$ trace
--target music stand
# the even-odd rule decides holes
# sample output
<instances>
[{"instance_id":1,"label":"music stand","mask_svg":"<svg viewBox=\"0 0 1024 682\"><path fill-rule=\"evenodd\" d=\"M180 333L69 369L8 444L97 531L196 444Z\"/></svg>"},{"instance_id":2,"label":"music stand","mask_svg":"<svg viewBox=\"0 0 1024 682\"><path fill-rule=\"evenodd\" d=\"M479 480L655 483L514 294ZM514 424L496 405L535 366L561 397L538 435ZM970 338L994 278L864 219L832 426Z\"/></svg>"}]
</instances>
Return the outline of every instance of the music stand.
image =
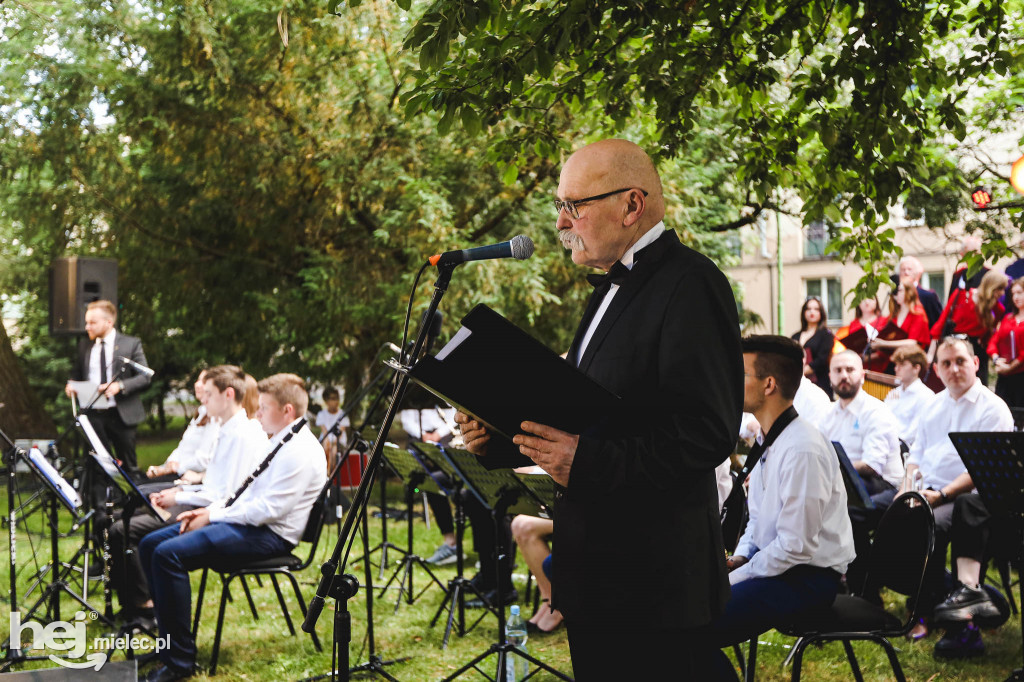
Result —
<instances>
[{"instance_id":1,"label":"music stand","mask_svg":"<svg viewBox=\"0 0 1024 682\"><path fill-rule=\"evenodd\" d=\"M1024 432L950 432L949 437L971 476L974 485L989 511L994 515L1003 515L1010 520L1017 535L1018 561L1024 561L1024 543L1021 538L1024 527ZM1018 668L1011 672L1006 682L1024 680L1024 668ZM1024 604L1024 581L1020 585L1022 604ZM1022 641L1024 641L1024 624L1022 624Z\"/></svg>"},{"instance_id":2,"label":"music stand","mask_svg":"<svg viewBox=\"0 0 1024 682\"><path fill-rule=\"evenodd\" d=\"M447 594L447 590L422 557L415 555L413 545L413 511L415 491L442 493L441 489L429 474L424 466L412 453L386 444L382 451L385 463L404 483L406 495L407 549L403 558L388 581L381 589L379 597L383 598L391 584L401 574L401 578L398 584L399 590L393 613L397 613L403 593L407 594L407 603L411 605L417 599L431 586L431 581L418 593L414 595L413 582L413 567L418 566L427 572L432 582L436 584Z\"/></svg>"},{"instance_id":3,"label":"music stand","mask_svg":"<svg viewBox=\"0 0 1024 682\"><path fill-rule=\"evenodd\" d=\"M69 587L65 579L59 554L58 507L63 505L71 515L73 522L72 533L92 516L92 510L82 513L82 499L53 466L47 461L38 448L33 447L28 454L15 448L9 462L12 473L19 458L27 464L31 472L42 482L47 495L44 503L48 510L48 522L50 527L51 575L53 580L43 588L38 599L28 610L24 617L24 622L32 619L41 606L46 604L49 621L60 621L60 597L62 593L68 595L89 612L93 613L109 625L113 625L107 618ZM10 637L5 644L7 653L0 672L5 672L15 663L46 659L43 657L22 655L19 649L12 649ZM16 609L15 598L12 592L12 612ZM14 541L12 522L11 527L11 540Z\"/></svg>"},{"instance_id":4,"label":"music stand","mask_svg":"<svg viewBox=\"0 0 1024 682\"><path fill-rule=\"evenodd\" d=\"M872 510L876 507L865 485L863 480L850 460L843 447L838 441L830 441L839 461L843 480L848 497L848 505L853 507Z\"/></svg>"},{"instance_id":5,"label":"music stand","mask_svg":"<svg viewBox=\"0 0 1024 682\"><path fill-rule=\"evenodd\" d=\"M488 470L480 462L477 456L466 451L453 448L440 448L439 452L451 469L464 483L469 491L489 510L495 527L496 545L494 554L495 574L499 575L502 556L511 549L503 546L498 527L510 507L522 496L537 501L532 492L514 473L507 469ZM573 682L571 678L516 647L505 640L506 619L503 605L499 603L488 607L498 615L497 642L446 678L445 682L455 679L472 668L487 676L477 665L492 654L497 654L497 665L494 680L505 680L506 661L509 656L519 656L538 668L568 682ZM501 581L500 576L497 583L499 596ZM539 670L533 670L526 677L536 674ZM486 597L480 595L486 606Z\"/></svg>"}]
</instances>

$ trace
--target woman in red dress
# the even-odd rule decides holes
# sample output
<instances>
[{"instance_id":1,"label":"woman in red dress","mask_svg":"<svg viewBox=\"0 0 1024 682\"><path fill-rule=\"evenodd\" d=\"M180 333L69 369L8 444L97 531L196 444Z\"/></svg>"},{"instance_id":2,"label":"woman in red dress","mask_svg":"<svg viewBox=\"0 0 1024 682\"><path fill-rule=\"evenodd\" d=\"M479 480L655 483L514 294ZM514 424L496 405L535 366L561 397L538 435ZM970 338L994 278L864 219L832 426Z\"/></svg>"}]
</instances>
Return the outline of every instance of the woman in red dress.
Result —
<instances>
[{"instance_id":1,"label":"woman in red dress","mask_svg":"<svg viewBox=\"0 0 1024 682\"><path fill-rule=\"evenodd\" d=\"M964 283L965 278L958 277L965 268L954 273L954 281L960 281L961 285L951 295L941 316L931 328L931 337L936 341L953 334L963 334L967 336L980 362L978 377L987 386L989 357L987 351L989 337L1003 315L1004 309L998 299L1007 286L1008 278L1003 272L996 270L987 271L976 289L967 289ZM933 352L930 348L929 357L933 359Z\"/></svg>"},{"instance_id":2,"label":"woman in red dress","mask_svg":"<svg viewBox=\"0 0 1024 682\"><path fill-rule=\"evenodd\" d=\"M851 334L861 329L868 324L876 329L881 329L877 324L880 317L880 307L877 297L863 299L858 305L855 311L855 319L849 324L848 333Z\"/></svg>"},{"instance_id":3,"label":"woman in red dress","mask_svg":"<svg viewBox=\"0 0 1024 682\"><path fill-rule=\"evenodd\" d=\"M916 287L910 278L904 278L900 282L889 302L889 316L878 321L877 329L881 332L891 322L907 334L907 338L896 340L875 339L872 343L872 347L882 352L888 358L897 348L919 345L923 351L929 347L931 340L927 316L919 302Z\"/></svg>"},{"instance_id":4,"label":"woman in red dress","mask_svg":"<svg viewBox=\"0 0 1024 682\"><path fill-rule=\"evenodd\" d=\"M1011 287L1012 309L1004 316L1000 325L989 341L987 350L994 363L998 375L995 391L1010 407L1024 407L1024 279L1013 282Z\"/></svg>"}]
</instances>

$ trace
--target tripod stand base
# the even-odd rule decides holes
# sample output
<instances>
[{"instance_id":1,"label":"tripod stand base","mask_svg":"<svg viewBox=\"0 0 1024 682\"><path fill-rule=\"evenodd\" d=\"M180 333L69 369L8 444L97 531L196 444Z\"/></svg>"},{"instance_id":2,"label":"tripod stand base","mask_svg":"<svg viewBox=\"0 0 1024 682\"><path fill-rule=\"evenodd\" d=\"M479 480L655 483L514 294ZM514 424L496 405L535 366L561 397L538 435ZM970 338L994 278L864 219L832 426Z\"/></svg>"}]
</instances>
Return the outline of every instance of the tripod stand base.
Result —
<instances>
[{"instance_id":1,"label":"tripod stand base","mask_svg":"<svg viewBox=\"0 0 1024 682\"><path fill-rule=\"evenodd\" d=\"M529 671L529 677L542 670L567 682L574 682L573 678L555 669L509 643L492 644L488 650L479 655L450 676L444 679L443 682L450 682L471 669L475 669L489 679L493 679L485 671L479 668L478 664L493 654L498 654L497 665L494 680L505 680L504 673L507 659L511 656L519 656L538 669Z\"/></svg>"}]
</instances>

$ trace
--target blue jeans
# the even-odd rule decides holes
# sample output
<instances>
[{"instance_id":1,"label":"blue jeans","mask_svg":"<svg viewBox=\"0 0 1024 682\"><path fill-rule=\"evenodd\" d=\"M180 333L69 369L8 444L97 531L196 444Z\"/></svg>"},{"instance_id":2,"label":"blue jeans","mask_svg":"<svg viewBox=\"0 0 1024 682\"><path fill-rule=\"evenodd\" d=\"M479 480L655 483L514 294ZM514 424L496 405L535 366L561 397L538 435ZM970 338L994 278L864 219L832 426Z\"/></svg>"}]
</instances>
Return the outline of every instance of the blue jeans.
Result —
<instances>
[{"instance_id":1,"label":"blue jeans","mask_svg":"<svg viewBox=\"0 0 1024 682\"><path fill-rule=\"evenodd\" d=\"M830 569L800 565L792 568L781 575L764 578L754 578L731 585L731 595L723 613L711 623L707 630L708 645L718 649L748 640L783 624L792 617L811 610L828 607L835 601L841 575ZM720 652L720 670L725 670L721 666L732 667L724 653Z\"/></svg>"},{"instance_id":2,"label":"blue jeans","mask_svg":"<svg viewBox=\"0 0 1024 682\"><path fill-rule=\"evenodd\" d=\"M170 636L170 646L160 652L161 662L176 670L189 670L195 665L196 645L191 632L191 591L188 571L222 562L226 559L240 563L287 553L294 547L265 526L250 526L231 523L212 523L200 529L180 534L177 524L148 533L139 543L140 559L151 589L160 634Z\"/></svg>"}]
</instances>

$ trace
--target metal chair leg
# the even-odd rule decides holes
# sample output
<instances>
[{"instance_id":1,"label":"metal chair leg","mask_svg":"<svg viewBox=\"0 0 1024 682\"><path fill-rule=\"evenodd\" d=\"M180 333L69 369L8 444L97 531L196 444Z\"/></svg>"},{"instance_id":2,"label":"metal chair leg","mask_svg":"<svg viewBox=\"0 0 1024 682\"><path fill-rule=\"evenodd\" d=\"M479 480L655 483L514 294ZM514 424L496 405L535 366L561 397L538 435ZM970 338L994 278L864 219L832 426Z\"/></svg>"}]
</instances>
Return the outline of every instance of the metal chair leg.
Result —
<instances>
[{"instance_id":1,"label":"metal chair leg","mask_svg":"<svg viewBox=\"0 0 1024 682\"><path fill-rule=\"evenodd\" d=\"M258 621L259 617L249 588L247 583L246 576L242 575L240 578L240 583L241 583L254 619Z\"/></svg>"},{"instance_id":2,"label":"metal chair leg","mask_svg":"<svg viewBox=\"0 0 1024 682\"><path fill-rule=\"evenodd\" d=\"M270 573L271 580L279 601L282 611L282 612L291 635L295 636L295 630L278 582L276 579L276 575Z\"/></svg>"},{"instance_id":3,"label":"metal chair leg","mask_svg":"<svg viewBox=\"0 0 1024 682\"><path fill-rule=\"evenodd\" d=\"M856 657L849 640L843 639L842 643L855 678L856 682L864 682L862 674Z\"/></svg>"},{"instance_id":4,"label":"metal chair leg","mask_svg":"<svg viewBox=\"0 0 1024 682\"><path fill-rule=\"evenodd\" d=\"M216 674L216 669L219 656L219 651L223 625L227 601L226 597L229 585L234 576L230 575L222 576L223 586L213 648L211 658L211 662L210 675Z\"/></svg>"}]
</instances>

